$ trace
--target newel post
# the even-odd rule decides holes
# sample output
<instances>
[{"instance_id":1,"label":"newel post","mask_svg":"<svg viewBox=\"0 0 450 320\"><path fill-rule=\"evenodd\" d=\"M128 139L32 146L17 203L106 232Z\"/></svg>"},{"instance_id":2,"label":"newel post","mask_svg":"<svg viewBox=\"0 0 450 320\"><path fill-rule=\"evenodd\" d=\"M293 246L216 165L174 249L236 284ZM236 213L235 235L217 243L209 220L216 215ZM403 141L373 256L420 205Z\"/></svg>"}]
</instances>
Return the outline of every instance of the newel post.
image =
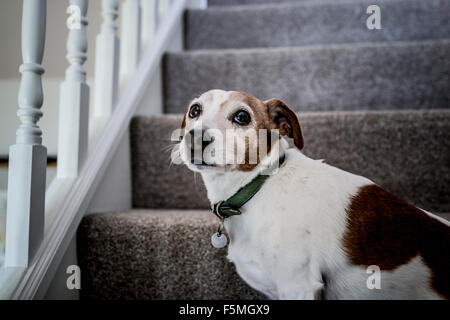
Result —
<instances>
[{"instance_id":1,"label":"newel post","mask_svg":"<svg viewBox=\"0 0 450 320\"><path fill-rule=\"evenodd\" d=\"M58 157L57 174L58 177L76 177L86 157L88 138L89 106L89 87L86 83L86 72L83 65L87 58L87 38L86 27L88 23L86 16L88 7L88 0L71 0L67 12L71 15L67 21L67 25L69 32L67 43L67 59L70 64L66 71L66 77L60 88L59 125Z\"/></svg>"},{"instance_id":2,"label":"newel post","mask_svg":"<svg viewBox=\"0 0 450 320\"><path fill-rule=\"evenodd\" d=\"M110 117L117 99L118 91L119 53L119 40L117 34L117 27L116 20L118 16L118 12L119 0L102 0L102 13L103 21L101 30L96 39L95 81L94 94L94 100L93 111L94 121L99 118L104 119Z\"/></svg>"},{"instance_id":3,"label":"newel post","mask_svg":"<svg viewBox=\"0 0 450 320\"><path fill-rule=\"evenodd\" d=\"M140 0L126 0L122 8L121 38L120 59L120 86L122 87L126 82L134 73L137 68L140 59L141 41L141 13L142 9Z\"/></svg>"},{"instance_id":4,"label":"newel post","mask_svg":"<svg viewBox=\"0 0 450 320\"><path fill-rule=\"evenodd\" d=\"M43 102L43 94L41 76L45 71L41 64L44 51L46 27L46 0L23 0L22 33L21 38L23 63L19 69L22 74L18 98L19 109L17 113L21 123L17 131L16 144L10 147L9 158L8 187L5 256L5 267L26 267L34 255L43 237L44 224L47 150L42 144L42 132L37 123L43 114L40 110Z\"/></svg>"}]
</instances>

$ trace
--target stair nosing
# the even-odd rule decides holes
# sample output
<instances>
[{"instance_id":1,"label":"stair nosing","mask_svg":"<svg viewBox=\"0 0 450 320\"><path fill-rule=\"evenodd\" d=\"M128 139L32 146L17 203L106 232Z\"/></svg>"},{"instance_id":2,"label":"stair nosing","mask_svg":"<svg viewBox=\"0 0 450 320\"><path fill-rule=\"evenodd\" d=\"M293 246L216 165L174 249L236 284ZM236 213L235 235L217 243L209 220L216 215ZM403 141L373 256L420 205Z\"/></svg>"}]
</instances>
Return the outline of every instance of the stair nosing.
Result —
<instances>
[{"instance_id":1,"label":"stair nosing","mask_svg":"<svg viewBox=\"0 0 450 320\"><path fill-rule=\"evenodd\" d=\"M449 38L420 40L409 41L405 40L395 41L360 42L350 43L315 44L308 45L294 46L270 47L241 48L205 49L200 49L177 51L168 51L164 54L181 56L200 55L236 54L241 53L247 54L269 52L296 51L300 51L304 50L306 51L326 49L356 49L368 47L368 48L383 47L416 46L423 45L446 44L450 44L450 36Z\"/></svg>"},{"instance_id":2,"label":"stair nosing","mask_svg":"<svg viewBox=\"0 0 450 320\"><path fill-rule=\"evenodd\" d=\"M205 9L187 9L188 12L202 13L213 12L213 11L220 12L231 11L229 12L237 11L241 11L268 10L276 8L304 7L308 6L308 7L328 5L332 4L335 5L345 5L355 3L361 4L366 3L371 4L375 1L369 0L341 0L337 2L333 0L308 0L310 1L297 2L265 3L257 4L259 3L251 4L240 4L221 6L209 6ZM406 1L410 0L378 0L376 4L383 3L388 3Z\"/></svg>"}]
</instances>

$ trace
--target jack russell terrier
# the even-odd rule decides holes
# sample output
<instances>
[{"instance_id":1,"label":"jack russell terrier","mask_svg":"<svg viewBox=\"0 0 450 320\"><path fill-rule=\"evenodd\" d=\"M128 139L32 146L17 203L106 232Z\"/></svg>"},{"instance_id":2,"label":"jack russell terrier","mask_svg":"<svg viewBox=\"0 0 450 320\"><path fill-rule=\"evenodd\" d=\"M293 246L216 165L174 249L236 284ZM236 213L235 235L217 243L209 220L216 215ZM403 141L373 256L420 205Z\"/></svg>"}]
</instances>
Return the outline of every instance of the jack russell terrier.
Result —
<instances>
[{"instance_id":1,"label":"jack russell terrier","mask_svg":"<svg viewBox=\"0 0 450 320\"><path fill-rule=\"evenodd\" d=\"M450 299L450 225L446 220L411 205L395 197L368 179L309 158L300 152L304 143L301 129L297 116L285 103L276 99L262 101L248 94L234 91L210 90L192 101L183 119L177 153L185 165L202 176L213 211L223 223L212 239L215 247L224 247L229 240L228 259L235 264L238 273L251 287L274 299ZM226 133L231 133L242 146L224 146L222 139ZM266 155L257 155L252 164L249 155L258 149L266 149ZM296 148L289 149L285 137L292 138ZM250 141L249 131L257 132L256 141ZM244 154L243 161L236 163L236 155L240 152ZM221 232L224 224L228 238ZM214 129L219 135L207 134ZM272 138L272 131L279 134L276 138ZM264 130L269 133L262 140Z\"/></svg>"}]
</instances>

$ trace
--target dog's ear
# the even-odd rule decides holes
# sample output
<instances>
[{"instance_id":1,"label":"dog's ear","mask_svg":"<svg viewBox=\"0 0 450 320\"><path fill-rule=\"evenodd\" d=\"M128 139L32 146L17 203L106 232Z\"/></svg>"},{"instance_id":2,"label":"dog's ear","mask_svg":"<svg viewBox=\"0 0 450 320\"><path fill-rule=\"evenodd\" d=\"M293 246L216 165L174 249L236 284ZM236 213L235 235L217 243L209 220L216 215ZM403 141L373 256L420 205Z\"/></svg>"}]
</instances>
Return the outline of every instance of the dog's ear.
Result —
<instances>
[{"instance_id":1,"label":"dog's ear","mask_svg":"<svg viewBox=\"0 0 450 320\"><path fill-rule=\"evenodd\" d=\"M266 100L265 102L268 112L270 118L276 129L278 129L281 136L287 136L293 138L295 146L300 150L302 150L304 145L303 137L300 125L298 119L296 115L283 101L276 99Z\"/></svg>"}]
</instances>

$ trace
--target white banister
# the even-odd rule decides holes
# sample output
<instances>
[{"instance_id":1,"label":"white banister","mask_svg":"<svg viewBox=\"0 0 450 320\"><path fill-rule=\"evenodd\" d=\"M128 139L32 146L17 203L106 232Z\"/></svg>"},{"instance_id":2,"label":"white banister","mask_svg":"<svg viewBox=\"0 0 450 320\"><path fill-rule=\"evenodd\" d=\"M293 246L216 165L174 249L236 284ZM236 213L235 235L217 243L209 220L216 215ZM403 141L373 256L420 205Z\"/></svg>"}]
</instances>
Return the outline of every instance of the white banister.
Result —
<instances>
[{"instance_id":1,"label":"white banister","mask_svg":"<svg viewBox=\"0 0 450 320\"><path fill-rule=\"evenodd\" d=\"M158 13L158 26L160 23L164 18L170 6L170 0L157 0L158 4L158 9L157 7Z\"/></svg>"},{"instance_id":2,"label":"white banister","mask_svg":"<svg viewBox=\"0 0 450 320\"><path fill-rule=\"evenodd\" d=\"M134 73L138 65L140 57L141 43L141 0L126 0L122 7L121 36L120 59L120 86L122 87L126 82Z\"/></svg>"},{"instance_id":3,"label":"white banister","mask_svg":"<svg viewBox=\"0 0 450 320\"><path fill-rule=\"evenodd\" d=\"M85 163L80 169L76 178L57 178L52 181L46 193L46 216L44 237L37 253L28 267L0 268L0 298L24 299L43 298L67 248L75 233L82 218L86 213L99 188L120 143L129 127L129 121L140 106L141 102L153 79L160 71L163 54L176 43L178 47L179 31L182 26L183 16L185 9L205 0L177 0L172 2L170 9L158 26L157 34L153 39L150 47L143 56L138 68L130 80L133 85L126 86L116 103L116 108L102 130L91 140ZM21 226L14 234L20 234L28 240L28 230L38 230L32 227L44 218L40 210L41 206L28 206L28 200L38 199L36 192L30 197L31 193L22 187L34 185L18 181L42 181L40 188L30 188L34 191L41 190L43 195L45 187L45 161L40 172L28 165L28 170L11 168L9 179L10 185L9 196L15 198L9 202L10 206L8 215L9 219L17 220L15 226ZM115 20L117 15L118 1L103 0L103 16L105 20L101 34L97 39L97 46L104 46L108 41L99 40L102 35L109 39L110 48L119 48L115 26ZM104 54L97 55L97 64L103 65L96 77L106 78L103 72L113 74L114 62L115 55L113 50L102 49ZM27 127L34 128L40 115L39 111L42 101L35 102L34 98L29 98L31 104L20 103L19 107L33 105L24 109L32 109L34 115L23 121ZM43 44L41 37L45 32L34 24L22 30L28 40ZM38 4L46 2L42 0L25 0L24 12L32 13L39 17L45 17L45 11L35 9ZM26 77L39 77L39 70L43 70L38 64L43 56L38 59L32 58L31 61L39 67L30 73L23 71L22 86L31 81ZM18 137L18 143L12 149L26 141L26 145L40 146L40 131L33 131L32 138L23 139ZM32 208L33 214L17 216L10 208L20 207L19 200L23 202L26 209ZM7 237L7 244L19 243L16 238L9 242L8 234L12 224L8 224ZM45 159L39 155L35 152L32 159ZM20 161L11 161L11 167L17 166ZM38 245L40 241L34 242L31 234L30 243ZM25 57L25 45L24 48L24 66L29 59ZM99 98L105 98L105 89L103 91ZM7 252L15 252L13 248L8 248ZM35 85L27 85L35 91ZM90 90L97 91L102 85ZM24 17L24 24L30 18ZM113 108L111 103L108 115ZM41 150L33 147L32 151ZM112 90L106 91L118 94ZM42 219L36 222L36 217ZM15 191L11 190L15 184ZM34 8L29 8L32 3ZM76 76L80 76L79 71Z\"/></svg>"},{"instance_id":4,"label":"white banister","mask_svg":"<svg viewBox=\"0 0 450 320\"><path fill-rule=\"evenodd\" d=\"M94 90L93 121L95 122L97 118L108 118L111 114L117 99L118 91L119 53L119 40L117 34L117 27L116 20L118 16L118 12L119 0L102 0L102 11L103 23L99 34L96 39L95 81Z\"/></svg>"},{"instance_id":5,"label":"white banister","mask_svg":"<svg viewBox=\"0 0 450 320\"><path fill-rule=\"evenodd\" d=\"M59 130L57 176L62 178L69 177L76 177L86 157L88 139L89 105L89 87L86 83L86 72L83 65L87 58L87 36L86 27L88 23L86 16L88 7L88 0L70 0L70 5L67 10L70 15L67 25L69 32L67 43L67 59L70 64L66 71L66 77L60 88Z\"/></svg>"},{"instance_id":6,"label":"white banister","mask_svg":"<svg viewBox=\"0 0 450 320\"><path fill-rule=\"evenodd\" d=\"M18 98L19 109L18 113L21 123L17 132L16 144L10 147L9 160L7 212L5 254L5 267L26 267L40 244L43 236L47 150L42 144L42 132L37 123L43 114L40 110L43 102L43 94L41 76L45 71L41 64L44 51L46 27L46 0L23 0L23 10L21 38L23 63L19 69L22 74Z\"/></svg>"},{"instance_id":7,"label":"white banister","mask_svg":"<svg viewBox=\"0 0 450 320\"><path fill-rule=\"evenodd\" d=\"M141 49L141 55L147 48L149 43L154 37L156 32L157 24L158 0L142 0L141 3L142 10L141 29L141 34L142 38L141 41L142 42Z\"/></svg>"}]
</instances>

